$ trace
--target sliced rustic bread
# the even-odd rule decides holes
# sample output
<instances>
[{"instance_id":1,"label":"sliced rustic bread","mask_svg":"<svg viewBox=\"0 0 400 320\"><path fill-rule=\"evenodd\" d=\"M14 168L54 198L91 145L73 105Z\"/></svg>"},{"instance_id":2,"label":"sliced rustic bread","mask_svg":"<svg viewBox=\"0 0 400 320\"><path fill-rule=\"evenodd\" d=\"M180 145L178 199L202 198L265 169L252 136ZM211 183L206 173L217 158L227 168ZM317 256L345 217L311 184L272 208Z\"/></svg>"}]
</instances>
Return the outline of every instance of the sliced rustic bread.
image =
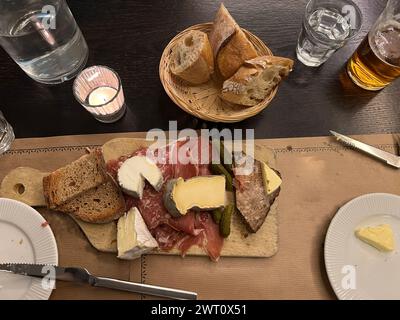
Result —
<instances>
[{"instance_id":1,"label":"sliced rustic bread","mask_svg":"<svg viewBox=\"0 0 400 320\"><path fill-rule=\"evenodd\" d=\"M269 195L265 191L263 180L261 165L260 161L256 160L245 154L239 154L235 156L235 164L233 172L236 184L235 192L236 206L243 219L249 231L253 233L257 232L263 224L271 208L271 205L279 194L280 189L277 190Z\"/></svg>"},{"instance_id":2,"label":"sliced rustic bread","mask_svg":"<svg viewBox=\"0 0 400 320\"><path fill-rule=\"evenodd\" d=\"M210 40L213 50L214 56L218 70L222 77L226 79L232 76L246 60L254 58L258 55L256 50L252 44L247 38L245 34L229 13L225 6L222 3L214 21L213 27L210 33Z\"/></svg>"},{"instance_id":3,"label":"sliced rustic bread","mask_svg":"<svg viewBox=\"0 0 400 320\"><path fill-rule=\"evenodd\" d=\"M125 203L124 198L120 190L114 181L111 179L105 183L91 189L60 206L55 209L58 211L68 213L74 217L83 221L91 223L107 223L119 218L125 211Z\"/></svg>"},{"instance_id":4,"label":"sliced rustic bread","mask_svg":"<svg viewBox=\"0 0 400 320\"><path fill-rule=\"evenodd\" d=\"M226 101L236 104L247 106L253 106L263 101L280 82L285 77L289 74L293 67L293 60L286 58L271 56L262 56L245 62L241 68L229 79L223 83L221 98Z\"/></svg>"},{"instance_id":5,"label":"sliced rustic bread","mask_svg":"<svg viewBox=\"0 0 400 320\"><path fill-rule=\"evenodd\" d=\"M208 81L214 69L214 61L211 48L207 34L203 32L195 30L192 30L179 41L173 49L170 69L172 73L192 84L200 84Z\"/></svg>"},{"instance_id":6,"label":"sliced rustic bread","mask_svg":"<svg viewBox=\"0 0 400 320\"><path fill-rule=\"evenodd\" d=\"M89 190L106 182L109 178L105 170L105 163L100 149L96 149L88 154L83 156L70 164L55 171L43 178L43 188L46 201L49 208L55 208Z\"/></svg>"}]
</instances>

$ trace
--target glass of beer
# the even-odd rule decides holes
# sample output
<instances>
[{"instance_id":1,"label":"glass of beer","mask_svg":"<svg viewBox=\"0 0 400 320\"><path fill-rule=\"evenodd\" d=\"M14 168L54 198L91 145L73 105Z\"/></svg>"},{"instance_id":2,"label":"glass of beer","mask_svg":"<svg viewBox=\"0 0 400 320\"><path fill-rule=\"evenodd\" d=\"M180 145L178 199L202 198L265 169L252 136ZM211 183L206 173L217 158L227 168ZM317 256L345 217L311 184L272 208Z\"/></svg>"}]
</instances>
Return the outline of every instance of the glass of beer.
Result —
<instances>
[{"instance_id":1,"label":"glass of beer","mask_svg":"<svg viewBox=\"0 0 400 320\"><path fill-rule=\"evenodd\" d=\"M400 0L389 0L385 9L361 44L348 62L347 67L348 74L355 84L365 89L374 91L382 89L400 76Z\"/></svg>"}]
</instances>

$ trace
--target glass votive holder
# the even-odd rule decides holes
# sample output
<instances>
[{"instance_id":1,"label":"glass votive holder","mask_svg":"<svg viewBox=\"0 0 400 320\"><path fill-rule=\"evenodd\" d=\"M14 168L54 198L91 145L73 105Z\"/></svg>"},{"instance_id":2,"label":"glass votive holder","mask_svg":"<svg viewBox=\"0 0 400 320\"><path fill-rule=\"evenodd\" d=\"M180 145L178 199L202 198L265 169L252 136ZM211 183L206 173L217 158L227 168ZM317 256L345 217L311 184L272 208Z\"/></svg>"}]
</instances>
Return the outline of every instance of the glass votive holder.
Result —
<instances>
[{"instance_id":1,"label":"glass votive holder","mask_svg":"<svg viewBox=\"0 0 400 320\"><path fill-rule=\"evenodd\" d=\"M105 66L92 66L82 71L76 78L73 85L73 93L78 102L88 111L92 114L94 118L101 122L110 123L117 121L123 116L126 110L125 100L122 86L120 78L116 72L110 68Z\"/></svg>"}]
</instances>

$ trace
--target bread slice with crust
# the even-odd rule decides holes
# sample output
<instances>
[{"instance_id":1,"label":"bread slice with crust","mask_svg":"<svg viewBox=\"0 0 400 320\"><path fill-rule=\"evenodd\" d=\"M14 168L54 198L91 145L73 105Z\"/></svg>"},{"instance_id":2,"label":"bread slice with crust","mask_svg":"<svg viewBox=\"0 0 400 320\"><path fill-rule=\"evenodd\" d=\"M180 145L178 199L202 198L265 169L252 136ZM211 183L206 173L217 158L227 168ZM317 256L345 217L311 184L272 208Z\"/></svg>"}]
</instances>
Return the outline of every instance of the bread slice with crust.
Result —
<instances>
[{"instance_id":1,"label":"bread slice with crust","mask_svg":"<svg viewBox=\"0 0 400 320\"><path fill-rule=\"evenodd\" d=\"M125 200L120 190L114 181L110 178L107 182L89 190L79 196L56 208L57 211L67 213L80 220L91 223L107 223L117 219L125 212Z\"/></svg>"},{"instance_id":2,"label":"bread slice with crust","mask_svg":"<svg viewBox=\"0 0 400 320\"><path fill-rule=\"evenodd\" d=\"M215 60L222 46L225 45L236 32L239 27L236 22L222 3L216 15L214 20L212 29L209 35L210 42L212 49Z\"/></svg>"},{"instance_id":3,"label":"bread slice with crust","mask_svg":"<svg viewBox=\"0 0 400 320\"><path fill-rule=\"evenodd\" d=\"M44 194L48 207L53 209L80 195L85 192L106 182L109 178L106 172L104 160L100 149L97 149L85 155L70 164L55 171L43 178L43 188Z\"/></svg>"},{"instance_id":4,"label":"bread slice with crust","mask_svg":"<svg viewBox=\"0 0 400 320\"><path fill-rule=\"evenodd\" d=\"M293 60L286 58L271 56L262 56L245 62L241 68L229 79L224 82L221 95L222 99L229 102L246 106L253 106L263 101L280 82L285 77L290 73L293 67Z\"/></svg>"},{"instance_id":5,"label":"bread slice with crust","mask_svg":"<svg viewBox=\"0 0 400 320\"><path fill-rule=\"evenodd\" d=\"M197 30L192 30L187 34L177 43L173 49L170 67L171 72L177 76L192 84L201 84L207 82L214 70L214 61L211 48L207 34Z\"/></svg>"},{"instance_id":6,"label":"bread slice with crust","mask_svg":"<svg viewBox=\"0 0 400 320\"><path fill-rule=\"evenodd\" d=\"M214 21L213 27L209 35L212 48L217 67L223 79L227 79L233 75L245 61L254 58L258 56L256 49L239 26L232 17L224 5L222 3Z\"/></svg>"}]
</instances>

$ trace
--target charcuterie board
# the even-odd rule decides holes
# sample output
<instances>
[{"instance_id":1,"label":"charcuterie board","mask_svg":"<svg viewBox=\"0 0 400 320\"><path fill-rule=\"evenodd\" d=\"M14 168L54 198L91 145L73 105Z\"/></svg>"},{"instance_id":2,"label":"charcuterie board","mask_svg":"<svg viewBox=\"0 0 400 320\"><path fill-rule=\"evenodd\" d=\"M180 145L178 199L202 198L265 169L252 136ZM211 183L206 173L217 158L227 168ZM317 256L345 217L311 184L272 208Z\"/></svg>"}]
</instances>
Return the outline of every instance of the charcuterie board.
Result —
<instances>
[{"instance_id":1,"label":"charcuterie board","mask_svg":"<svg viewBox=\"0 0 400 320\"><path fill-rule=\"evenodd\" d=\"M221 256L264 257L271 257L278 251L278 234L277 201L275 201L263 225L257 233L249 233L242 221L238 213L235 213L232 219L231 230L231 234L224 242ZM43 197L37 189L45 173L39 170L31 168L16 168L10 171L3 181L1 192L2 196L16 199L27 203L32 206L40 207L44 205ZM117 227L115 222L111 222L106 224L92 224L74 219L81 229L91 244L98 250L104 252L117 252ZM117 138L106 142L102 147L103 154L105 162L117 159L122 156L131 154L134 151L147 146L152 142L144 139L132 138ZM275 167L275 156L272 150L260 145L256 144L255 151L255 158L269 164L270 166ZM194 245L187 253L189 255L205 255L204 250ZM55 215L59 215L57 222L61 224L70 217L64 214L54 212ZM149 252L151 254L180 254L178 250L174 249L168 252L156 251ZM55 166L49 165L45 171L51 171ZM50 157L46 160L51 164L52 159ZM82 149L82 155L86 151ZM53 159L58 162L60 159ZM32 191L31 188L37 188ZM21 188L25 189L21 192ZM25 195L29 195L28 199Z\"/></svg>"}]
</instances>

